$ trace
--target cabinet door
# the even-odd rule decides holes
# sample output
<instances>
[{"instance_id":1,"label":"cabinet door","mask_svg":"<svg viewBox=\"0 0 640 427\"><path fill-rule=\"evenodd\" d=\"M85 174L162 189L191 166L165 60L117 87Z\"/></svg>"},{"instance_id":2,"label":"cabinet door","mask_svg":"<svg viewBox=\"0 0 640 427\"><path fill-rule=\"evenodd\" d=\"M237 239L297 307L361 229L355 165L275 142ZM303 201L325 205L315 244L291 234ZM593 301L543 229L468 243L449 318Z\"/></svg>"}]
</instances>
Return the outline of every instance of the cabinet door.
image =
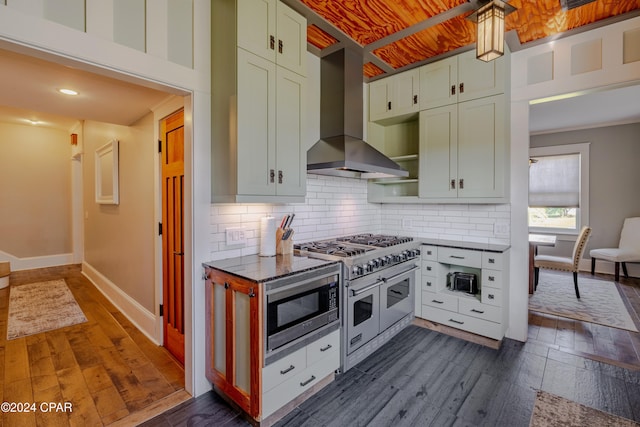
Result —
<instances>
[{"instance_id":1,"label":"cabinet door","mask_svg":"<svg viewBox=\"0 0 640 427\"><path fill-rule=\"evenodd\" d=\"M276 195L304 196L306 192L306 148L303 142L303 138L305 134L305 117L303 113L306 100L306 78L281 67L277 67L276 98L276 163L277 167L276 176Z\"/></svg>"},{"instance_id":2,"label":"cabinet door","mask_svg":"<svg viewBox=\"0 0 640 427\"><path fill-rule=\"evenodd\" d=\"M303 76L306 76L306 26L306 19L302 16L286 5L278 1L277 10L277 22L276 59L277 64L286 68Z\"/></svg>"},{"instance_id":3,"label":"cabinet door","mask_svg":"<svg viewBox=\"0 0 640 427\"><path fill-rule=\"evenodd\" d=\"M238 48L237 117L237 159L238 165L237 182L238 194L247 195L275 195L276 172L275 168L276 160L275 147L276 135L275 122L276 100L276 67L274 63Z\"/></svg>"},{"instance_id":4,"label":"cabinet door","mask_svg":"<svg viewBox=\"0 0 640 427\"><path fill-rule=\"evenodd\" d=\"M389 103L391 99L391 93L392 85L388 84L389 78L379 80L369 83L369 121L376 121L388 117L389 113Z\"/></svg>"},{"instance_id":5,"label":"cabinet door","mask_svg":"<svg viewBox=\"0 0 640 427\"><path fill-rule=\"evenodd\" d=\"M414 69L396 75L391 77L393 85L393 95L391 109L391 115L396 116L413 113L419 111L419 69Z\"/></svg>"},{"instance_id":6,"label":"cabinet door","mask_svg":"<svg viewBox=\"0 0 640 427\"><path fill-rule=\"evenodd\" d=\"M458 55L458 102L499 94L504 92L504 86L505 78L504 74L505 66L505 57L503 56L495 60L488 62L481 61L476 59L475 50Z\"/></svg>"},{"instance_id":7,"label":"cabinet door","mask_svg":"<svg viewBox=\"0 0 640 427\"><path fill-rule=\"evenodd\" d=\"M458 197L504 197L504 172L505 143L505 118L504 95L492 96L458 104L458 120L459 124L458 139Z\"/></svg>"},{"instance_id":8,"label":"cabinet door","mask_svg":"<svg viewBox=\"0 0 640 427\"><path fill-rule=\"evenodd\" d=\"M276 34L276 12L277 0L237 0L237 34L238 46L271 61L275 61L275 54L277 45Z\"/></svg>"},{"instance_id":9,"label":"cabinet door","mask_svg":"<svg viewBox=\"0 0 640 427\"><path fill-rule=\"evenodd\" d=\"M434 63L425 65L420 68L419 87L420 85L420 109L422 110L452 104L458 102L457 76L458 74L458 62L457 57L452 57Z\"/></svg>"},{"instance_id":10,"label":"cabinet door","mask_svg":"<svg viewBox=\"0 0 640 427\"><path fill-rule=\"evenodd\" d=\"M457 113L457 104L420 111L420 138L419 175L419 196L425 198L455 198L457 194L457 186L456 182L457 172L457 149L456 142L458 138L457 133L458 120Z\"/></svg>"},{"instance_id":11,"label":"cabinet door","mask_svg":"<svg viewBox=\"0 0 640 427\"><path fill-rule=\"evenodd\" d=\"M207 351L206 356L206 370L207 378L255 419L260 415L262 384L262 335L263 319L261 291L257 283L243 280L214 269L208 269L205 287L207 320L206 325Z\"/></svg>"}]
</instances>

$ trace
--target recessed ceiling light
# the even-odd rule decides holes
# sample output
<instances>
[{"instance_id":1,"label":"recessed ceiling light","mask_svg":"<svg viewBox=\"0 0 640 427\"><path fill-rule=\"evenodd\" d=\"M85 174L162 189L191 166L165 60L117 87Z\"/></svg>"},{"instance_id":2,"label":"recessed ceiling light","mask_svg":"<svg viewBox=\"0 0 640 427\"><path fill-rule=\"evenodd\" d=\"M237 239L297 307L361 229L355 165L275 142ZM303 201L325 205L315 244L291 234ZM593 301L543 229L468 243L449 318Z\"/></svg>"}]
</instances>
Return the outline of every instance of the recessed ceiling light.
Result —
<instances>
[{"instance_id":1,"label":"recessed ceiling light","mask_svg":"<svg viewBox=\"0 0 640 427\"><path fill-rule=\"evenodd\" d=\"M59 92L64 94L73 96L78 95L78 92L71 89L63 88L61 88L57 90L59 91Z\"/></svg>"}]
</instances>

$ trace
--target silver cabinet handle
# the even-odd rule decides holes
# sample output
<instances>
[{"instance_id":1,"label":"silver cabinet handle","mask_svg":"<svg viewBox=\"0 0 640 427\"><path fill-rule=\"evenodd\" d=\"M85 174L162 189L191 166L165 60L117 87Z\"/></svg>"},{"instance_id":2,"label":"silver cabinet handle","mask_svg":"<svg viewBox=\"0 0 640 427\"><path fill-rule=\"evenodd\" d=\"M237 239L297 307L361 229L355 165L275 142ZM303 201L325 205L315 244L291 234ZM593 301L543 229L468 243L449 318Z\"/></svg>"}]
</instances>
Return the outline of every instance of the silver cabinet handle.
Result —
<instances>
[{"instance_id":1,"label":"silver cabinet handle","mask_svg":"<svg viewBox=\"0 0 640 427\"><path fill-rule=\"evenodd\" d=\"M322 348L319 349L321 350L319 351L324 352L332 348L332 345L330 344L329 343L326 347Z\"/></svg>"},{"instance_id":2,"label":"silver cabinet handle","mask_svg":"<svg viewBox=\"0 0 640 427\"><path fill-rule=\"evenodd\" d=\"M300 383L300 386L304 387L305 386L309 384L317 378L313 375L308 380Z\"/></svg>"},{"instance_id":3,"label":"silver cabinet handle","mask_svg":"<svg viewBox=\"0 0 640 427\"><path fill-rule=\"evenodd\" d=\"M280 371L280 374L284 375L291 371L295 369L295 367L294 365L290 365L290 367Z\"/></svg>"}]
</instances>

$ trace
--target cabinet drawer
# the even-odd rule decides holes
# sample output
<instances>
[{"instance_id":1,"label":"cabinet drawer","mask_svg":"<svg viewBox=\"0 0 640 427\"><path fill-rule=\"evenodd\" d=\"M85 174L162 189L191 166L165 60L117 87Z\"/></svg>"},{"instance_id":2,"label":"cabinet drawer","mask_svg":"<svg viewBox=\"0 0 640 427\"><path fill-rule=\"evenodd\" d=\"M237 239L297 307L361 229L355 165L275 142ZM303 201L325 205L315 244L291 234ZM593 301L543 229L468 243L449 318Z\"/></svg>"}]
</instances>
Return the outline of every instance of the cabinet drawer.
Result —
<instances>
[{"instance_id":1,"label":"cabinet drawer","mask_svg":"<svg viewBox=\"0 0 640 427\"><path fill-rule=\"evenodd\" d=\"M438 261L442 263L469 267L480 268L482 264L482 252L461 249L440 247L438 251Z\"/></svg>"},{"instance_id":2,"label":"cabinet drawer","mask_svg":"<svg viewBox=\"0 0 640 427\"><path fill-rule=\"evenodd\" d=\"M502 324L481 319L457 313L453 313L448 311L430 307L427 311L423 309L423 317L429 320L448 326L463 330L480 335L499 340L503 338L503 328Z\"/></svg>"},{"instance_id":3,"label":"cabinet drawer","mask_svg":"<svg viewBox=\"0 0 640 427\"><path fill-rule=\"evenodd\" d=\"M263 393L262 408L262 413L263 419L274 413L274 412L293 400L298 396L312 387L340 367L340 355L337 351L327 357L323 358L317 363L311 366L284 382L268 391Z\"/></svg>"},{"instance_id":4,"label":"cabinet drawer","mask_svg":"<svg viewBox=\"0 0 640 427\"><path fill-rule=\"evenodd\" d=\"M437 260L438 248L439 247L427 245L422 245L421 248L421 254L422 260L435 261Z\"/></svg>"},{"instance_id":5,"label":"cabinet drawer","mask_svg":"<svg viewBox=\"0 0 640 427\"><path fill-rule=\"evenodd\" d=\"M503 289L504 280L502 271L492 270L486 269L482 269L481 278L481 285L484 289L484 287L490 287L499 289Z\"/></svg>"},{"instance_id":6,"label":"cabinet drawer","mask_svg":"<svg viewBox=\"0 0 640 427\"><path fill-rule=\"evenodd\" d=\"M340 331L336 330L328 335L317 340L307 346L307 354L306 356L307 366L311 366L326 357L330 357L334 353L339 354L340 342Z\"/></svg>"},{"instance_id":7,"label":"cabinet drawer","mask_svg":"<svg viewBox=\"0 0 640 427\"><path fill-rule=\"evenodd\" d=\"M438 293L436 294L428 292L423 292L422 299L422 304L428 306L440 308L446 310L454 311L458 311L458 298L455 296L449 295L445 293Z\"/></svg>"},{"instance_id":8,"label":"cabinet drawer","mask_svg":"<svg viewBox=\"0 0 640 427\"><path fill-rule=\"evenodd\" d=\"M486 287L481 288L481 300L483 304L489 304L495 306L502 306L502 290L494 288Z\"/></svg>"},{"instance_id":9,"label":"cabinet drawer","mask_svg":"<svg viewBox=\"0 0 640 427\"><path fill-rule=\"evenodd\" d=\"M423 260L421 264L423 277L424 276L426 276L437 277L440 266L440 264L436 261L427 261Z\"/></svg>"},{"instance_id":10,"label":"cabinet drawer","mask_svg":"<svg viewBox=\"0 0 640 427\"><path fill-rule=\"evenodd\" d=\"M307 354L306 348L301 348L293 353L265 367L262 371L262 386L263 392L269 390L300 373L306 368Z\"/></svg>"},{"instance_id":11,"label":"cabinet drawer","mask_svg":"<svg viewBox=\"0 0 640 427\"><path fill-rule=\"evenodd\" d=\"M427 276L422 278L422 287L423 291L432 292L437 292L442 289L438 289L438 278L434 277Z\"/></svg>"},{"instance_id":12,"label":"cabinet drawer","mask_svg":"<svg viewBox=\"0 0 640 427\"><path fill-rule=\"evenodd\" d=\"M501 307L483 304L475 299L463 299L461 298L459 302L459 313L478 318L494 322L501 322Z\"/></svg>"},{"instance_id":13,"label":"cabinet drawer","mask_svg":"<svg viewBox=\"0 0 640 427\"><path fill-rule=\"evenodd\" d=\"M503 253L483 252L482 255L482 269L504 270L504 258L505 258Z\"/></svg>"}]
</instances>

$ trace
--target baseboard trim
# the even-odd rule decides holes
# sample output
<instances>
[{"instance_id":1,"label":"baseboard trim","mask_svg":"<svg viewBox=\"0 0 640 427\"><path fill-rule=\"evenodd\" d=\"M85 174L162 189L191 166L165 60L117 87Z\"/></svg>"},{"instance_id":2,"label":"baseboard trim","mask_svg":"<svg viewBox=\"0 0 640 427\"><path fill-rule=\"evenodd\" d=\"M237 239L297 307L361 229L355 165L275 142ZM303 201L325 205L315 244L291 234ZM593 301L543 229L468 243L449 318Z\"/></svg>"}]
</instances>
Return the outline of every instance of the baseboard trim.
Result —
<instances>
[{"instance_id":1,"label":"baseboard trim","mask_svg":"<svg viewBox=\"0 0 640 427\"><path fill-rule=\"evenodd\" d=\"M95 285L98 290L112 303L144 334L153 342L158 345L162 344L157 325L158 323L154 313L152 313L143 307L87 262L82 262L82 274Z\"/></svg>"},{"instance_id":2,"label":"baseboard trim","mask_svg":"<svg viewBox=\"0 0 640 427\"><path fill-rule=\"evenodd\" d=\"M70 253L66 254L60 254L44 256L20 258L0 250L0 261L8 261L11 265L11 271L16 271L27 270L51 267L74 264L73 254Z\"/></svg>"}]
</instances>

